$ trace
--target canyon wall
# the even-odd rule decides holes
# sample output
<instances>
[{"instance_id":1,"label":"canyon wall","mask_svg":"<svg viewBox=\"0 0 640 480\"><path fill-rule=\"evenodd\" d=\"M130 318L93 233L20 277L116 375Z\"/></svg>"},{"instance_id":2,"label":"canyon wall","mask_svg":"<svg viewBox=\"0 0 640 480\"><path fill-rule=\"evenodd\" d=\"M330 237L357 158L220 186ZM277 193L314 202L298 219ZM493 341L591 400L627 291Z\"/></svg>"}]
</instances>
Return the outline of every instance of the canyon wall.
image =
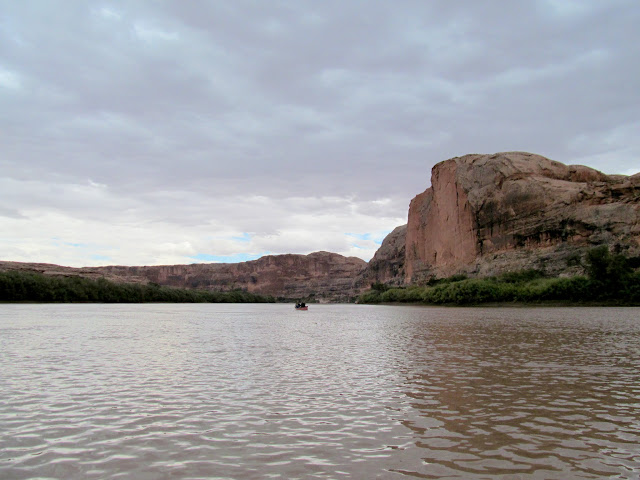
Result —
<instances>
[{"instance_id":1,"label":"canyon wall","mask_svg":"<svg viewBox=\"0 0 640 480\"><path fill-rule=\"evenodd\" d=\"M334 253L324 252L316 252L308 255L297 255L293 254L265 256L253 261L230 264L204 264L153 266L116 266L73 268L47 264L8 262L0 262L0 270L21 270L51 275L80 276L90 278L104 278L116 282L139 283L155 283L166 286L185 288L196 288L217 291L227 291L239 288L250 292L292 300L312 298L320 302L343 302L352 300L356 293L353 287L355 278L363 271L368 263L356 257L345 257Z\"/></svg>"},{"instance_id":2,"label":"canyon wall","mask_svg":"<svg viewBox=\"0 0 640 480\"><path fill-rule=\"evenodd\" d=\"M407 225L403 225L396 228L389 234L385 238L374 256L369 262L366 268L359 274L354 283L354 289L357 291L365 290L375 283L380 283L397 286L403 284L405 277L406 239Z\"/></svg>"},{"instance_id":3,"label":"canyon wall","mask_svg":"<svg viewBox=\"0 0 640 480\"><path fill-rule=\"evenodd\" d=\"M355 295L353 288L353 280L367 265L365 261L355 257L348 257L328 252L317 252L307 255L286 254L282 255L268 255L252 261L238 263L132 267L113 266L96 269L118 277L137 277L162 285L186 288L201 288L217 291L226 291L238 288L254 293L290 299L307 298L311 297L321 302L347 301Z\"/></svg>"},{"instance_id":4,"label":"canyon wall","mask_svg":"<svg viewBox=\"0 0 640 480\"><path fill-rule=\"evenodd\" d=\"M538 268L553 274L570 273L571 260L593 246L607 243L612 249L632 255L640 255L640 173L632 176L607 175L584 166L568 166L541 156L522 152L508 152L489 155L467 155L440 162L432 170L432 186L411 201L406 234L404 283L421 283L432 277L444 277L457 273L483 276L526 268Z\"/></svg>"},{"instance_id":5,"label":"canyon wall","mask_svg":"<svg viewBox=\"0 0 640 480\"><path fill-rule=\"evenodd\" d=\"M120 266L73 268L53 265L0 262L0 270L23 270L55 275L79 275L91 278L103 277L116 282L151 282L168 286L226 291L238 288L260 294L289 299L313 298L321 302L348 301L375 283L394 285L418 283L459 273L475 276L485 276L530 268L542 270L551 275L583 274L579 259L590 247L605 244L613 251L632 256L640 256L640 173L632 176L607 175L585 166L568 166L541 156L522 152L507 152L489 155L467 155L440 162L432 168L431 187L411 200L407 224L391 232L368 264L360 259L327 252L318 252L307 255L269 255L253 261L231 264L204 264L130 267Z\"/></svg>"}]
</instances>

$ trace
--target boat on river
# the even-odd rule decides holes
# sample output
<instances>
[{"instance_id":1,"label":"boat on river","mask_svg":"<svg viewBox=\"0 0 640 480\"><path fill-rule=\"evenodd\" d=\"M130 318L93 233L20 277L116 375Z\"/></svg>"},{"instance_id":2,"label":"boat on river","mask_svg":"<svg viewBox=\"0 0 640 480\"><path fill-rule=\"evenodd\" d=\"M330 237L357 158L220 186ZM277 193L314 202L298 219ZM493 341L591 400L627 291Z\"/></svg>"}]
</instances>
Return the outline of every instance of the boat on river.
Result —
<instances>
[{"instance_id":1,"label":"boat on river","mask_svg":"<svg viewBox=\"0 0 640 480\"><path fill-rule=\"evenodd\" d=\"M295 309L298 310L308 310L308 306L303 302L298 302L297 304L296 302Z\"/></svg>"}]
</instances>

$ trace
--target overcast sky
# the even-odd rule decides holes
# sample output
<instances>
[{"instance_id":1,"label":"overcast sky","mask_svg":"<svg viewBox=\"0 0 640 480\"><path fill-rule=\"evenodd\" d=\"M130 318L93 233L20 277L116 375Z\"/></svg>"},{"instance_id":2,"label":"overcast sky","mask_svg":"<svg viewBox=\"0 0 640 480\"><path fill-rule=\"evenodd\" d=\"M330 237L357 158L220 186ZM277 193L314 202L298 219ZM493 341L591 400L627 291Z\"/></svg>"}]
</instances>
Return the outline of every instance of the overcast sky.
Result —
<instances>
[{"instance_id":1,"label":"overcast sky","mask_svg":"<svg viewBox=\"0 0 640 480\"><path fill-rule=\"evenodd\" d=\"M370 259L385 234L406 221L410 199L430 186L430 168L441 160L465 154L521 150L540 154L564 163L589 165L606 173L632 174L640 171L640 4L639 0L367 1L104 1L0 0L0 259L80 266L113 264L145 265L247 260L267 254L302 253L324 250Z\"/></svg>"}]
</instances>

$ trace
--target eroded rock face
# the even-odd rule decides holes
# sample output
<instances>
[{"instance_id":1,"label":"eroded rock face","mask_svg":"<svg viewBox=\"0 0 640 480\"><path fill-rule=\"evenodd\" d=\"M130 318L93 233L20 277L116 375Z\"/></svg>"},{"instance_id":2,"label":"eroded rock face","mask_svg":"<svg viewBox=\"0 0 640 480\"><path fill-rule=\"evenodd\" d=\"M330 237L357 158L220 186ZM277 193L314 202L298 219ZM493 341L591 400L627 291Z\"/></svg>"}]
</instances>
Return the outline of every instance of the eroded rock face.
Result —
<instances>
[{"instance_id":1,"label":"eroded rock face","mask_svg":"<svg viewBox=\"0 0 640 480\"><path fill-rule=\"evenodd\" d=\"M436 266L439 272L456 271L459 265L467 264L475 260L477 253L476 247L477 237L474 227L474 216L465 190L457 180L459 174L457 162L441 162L432 169L432 187L412 200L409 209L409 218L406 241L406 263L405 278L419 280L419 275L430 272Z\"/></svg>"},{"instance_id":2,"label":"eroded rock face","mask_svg":"<svg viewBox=\"0 0 640 480\"><path fill-rule=\"evenodd\" d=\"M375 283L383 283L389 285L400 285L404 283L405 273L405 252L407 225L402 225L394 229L384 240L372 259L368 263L367 267L357 278L355 284L356 289L366 289Z\"/></svg>"},{"instance_id":3,"label":"eroded rock face","mask_svg":"<svg viewBox=\"0 0 640 480\"><path fill-rule=\"evenodd\" d=\"M276 255L236 264L207 264L128 267L124 266L72 268L53 265L0 262L0 270L27 270L53 275L79 275L92 278L104 277L117 282L153 282L163 285L224 291L239 288L261 294L292 299L313 296L320 301L347 301L374 283L397 285L405 283L420 283L432 277L445 277L457 273L483 276L529 268L543 269L550 274L568 274L583 273L581 267L570 260L596 245L607 244L614 250L632 256L640 256L640 173L632 176L607 175L585 166L568 166L541 156L522 152L508 152L489 155L466 155L441 162L432 169L432 186L411 201L407 225L399 227L389 234L369 264L360 259L327 252L318 252L307 255Z\"/></svg>"},{"instance_id":4,"label":"eroded rock face","mask_svg":"<svg viewBox=\"0 0 640 480\"><path fill-rule=\"evenodd\" d=\"M411 201L406 237L405 283L419 283L432 276L443 277L462 272L483 275L524 268L542 268L553 274L566 271L568 258L595 245L606 244L633 255L640 253L640 176L609 176L584 166L568 166L541 156L522 152L508 152L490 155L468 155L447 160L436 165L432 171L432 186Z\"/></svg>"},{"instance_id":5,"label":"eroded rock face","mask_svg":"<svg viewBox=\"0 0 640 480\"><path fill-rule=\"evenodd\" d=\"M218 291L225 291L240 288L254 293L294 299L312 296L322 302L347 301L354 296L353 281L366 266L366 262L356 257L345 257L334 253L324 252L316 252L308 255L300 255L290 254L265 256L252 261L230 264L204 264L136 267L124 267L120 266L100 267L95 269L120 277L142 278L159 284L185 288L201 288Z\"/></svg>"},{"instance_id":6,"label":"eroded rock face","mask_svg":"<svg viewBox=\"0 0 640 480\"><path fill-rule=\"evenodd\" d=\"M0 270L18 270L35 272L49 275L82 276L96 279L103 277L115 282L138 283L146 283L153 282L161 285L185 288L197 288L218 291L228 291L238 288L259 294L291 299L312 297L321 302L349 301L355 296L354 281L366 266L366 262L356 257L345 257L334 253L324 252L317 252L307 255L269 255L253 261L231 264L205 264L154 266L114 266L75 268L46 264L36 264L12 262L0 262Z\"/></svg>"}]
</instances>

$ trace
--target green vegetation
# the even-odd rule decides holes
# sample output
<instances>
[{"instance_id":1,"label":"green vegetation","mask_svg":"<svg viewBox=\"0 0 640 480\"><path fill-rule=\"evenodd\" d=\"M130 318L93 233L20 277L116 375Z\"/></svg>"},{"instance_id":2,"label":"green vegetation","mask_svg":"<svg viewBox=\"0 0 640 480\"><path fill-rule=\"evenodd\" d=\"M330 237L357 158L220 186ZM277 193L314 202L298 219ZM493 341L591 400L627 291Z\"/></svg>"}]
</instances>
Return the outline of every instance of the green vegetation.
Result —
<instances>
[{"instance_id":1,"label":"green vegetation","mask_svg":"<svg viewBox=\"0 0 640 480\"><path fill-rule=\"evenodd\" d=\"M152 283L147 285L135 284L119 284L103 279L93 280L80 277L47 276L42 274L14 271L0 272L0 301L70 302L128 303L166 302L171 303L257 303L274 302L273 297L266 297L238 290L227 292L217 292L171 288Z\"/></svg>"},{"instance_id":2,"label":"green vegetation","mask_svg":"<svg viewBox=\"0 0 640 480\"><path fill-rule=\"evenodd\" d=\"M629 259L620 254L611 254L606 246L601 246L587 252L584 265L588 276L578 276L567 278L549 278L537 270L528 270L506 273L496 277L469 279L462 275L458 275L444 279L431 280L426 286L415 286L392 288L379 284L372 285L372 289L360 295L358 303L388 303L399 302L408 303L468 305L472 304L514 302L533 303L556 302L584 303L593 302L624 304L640 304L640 273L633 270L638 265L638 259Z\"/></svg>"}]
</instances>

